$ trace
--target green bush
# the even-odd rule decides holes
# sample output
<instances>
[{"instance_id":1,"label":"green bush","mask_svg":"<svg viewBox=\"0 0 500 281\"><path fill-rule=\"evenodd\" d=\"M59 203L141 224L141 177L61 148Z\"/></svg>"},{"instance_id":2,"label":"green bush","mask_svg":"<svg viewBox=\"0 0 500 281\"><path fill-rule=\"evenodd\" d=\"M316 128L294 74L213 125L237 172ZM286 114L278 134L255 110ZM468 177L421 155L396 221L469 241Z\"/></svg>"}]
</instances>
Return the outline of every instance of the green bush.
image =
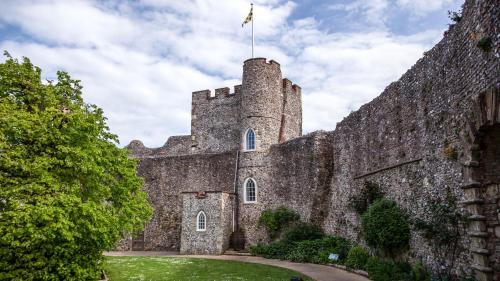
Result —
<instances>
[{"instance_id":1,"label":"green bush","mask_svg":"<svg viewBox=\"0 0 500 281\"><path fill-rule=\"evenodd\" d=\"M363 248L359 246L355 246L350 249L348 253L345 265L349 268L357 269L361 269L364 270L369 257L370 257L369 253Z\"/></svg>"},{"instance_id":2,"label":"green bush","mask_svg":"<svg viewBox=\"0 0 500 281\"><path fill-rule=\"evenodd\" d=\"M430 274L421 262L419 262L415 264L412 269L412 274L413 280L418 281L430 281Z\"/></svg>"},{"instance_id":3,"label":"green bush","mask_svg":"<svg viewBox=\"0 0 500 281\"><path fill-rule=\"evenodd\" d=\"M344 261L346 258L351 247L351 243L346 239L342 237L338 236L326 236L326 237L322 239L323 244L327 250L328 254L330 253L334 253L339 255L339 261Z\"/></svg>"},{"instance_id":4,"label":"green bush","mask_svg":"<svg viewBox=\"0 0 500 281\"><path fill-rule=\"evenodd\" d=\"M410 236L410 227L406 216L393 200L385 199L379 199L373 203L362 217L362 225L364 237L368 245L377 251L383 256L394 257L401 253L408 248Z\"/></svg>"},{"instance_id":5,"label":"green bush","mask_svg":"<svg viewBox=\"0 0 500 281\"><path fill-rule=\"evenodd\" d=\"M413 281L412 270L411 266L405 262L395 262L391 260L384 260L378 257L370 257L366 264L366 269L369 274L370 279L374 281Z\"/></svg>"},{"instance_id":6,"label":"green bush","mask_svg":"<svg viewBox=\"0 0 500 281\"><path fill-rule=\"evenodd\" d=\"M250 252L252 255L261 256L266 258L275 259L279 259L284 260L290 252L294 249L295 245L293 244L287 243L283 241L278 241L268 244L270 245L259 244L250 247Z\"/></svg>"},{"instance_id":7,"label":"green bush","mask_svg":"<svg viewBox=\"0 0 500 281\"><path fill-rule=\"evenodd\" d=\"M295 246L289 253L286 257L286 259L291 261L298 262L323 263L328 263L333 262L327 258L331 252L339 255L339 259L336 263L343 263L347 255L350 245L349 241L341 237L331 236L327 236L321 239L311 240L306 240L295 242Z\"/></svg>"},{"instance_id":8,"label":"green bush","mask_svg":"<svg viewBox=\"0 0 500 281\"><path fill-rule=\"evenodd\" d=\"M309 223L302 222L292 226L285 230L283 236L283 240L289 242L294 242L306 240L314 240L319 239L324 237L324 231L319 227Z\"/></svg>"},{"instance_id":9,"label":"green bush","mask_svg":"<svg viewBox=\"0 0 500 281\"><path fill-rule=\"evenodd\" d=\"M350 242L341 237L331 236L326 236L321 239L297 241L295 242L289 242L284 240L271 243L268 245L259 244L250 247L250 253L254 255L261 256L268 258L290 260L296 262L327 263L332 262L328 259L329 253L334 253L339 254L339 262L342 263L346 257L350 247Z\"/></svg>"},{"instance_id":10,"label":"green bush","mask_svg":"<svg viewBox=\"0 0 500 281\"><path fill-rule=\"evenodd\" d=\"M318 262L318 257L319 251L323 248L319 240L305 240L298 242L294 243L293 250L286 255L285 259L296 262Z\"/></svg>"},{"instance_id":11,"label":"green bush","mask_svg":"<svg viewBox=\"0 0 500 281\"><path fill-rule=\"evenodd\" d=\"M275 210L266 210L262 212L260 217L258 221L258 227L264 226L266 229L269 235L272 239L276 238L283 228L286 227L292 223L297 221L301 218L295 211L284 207L280 207Z\"/></svg>"},{"instance_id":12,"label":"green bush","mask_svg":"<svg viewBox=\"0 0 500 281\"><path fill-rule=\"evenodd\" d=\"M349 199L349 207L361 215L366 212L370 204L379 199L383 198L384 194L381 190L379 185L376 183L368 181L365 181L364 185L360 193L354 196Z\"/></svg>"}]
</instances>

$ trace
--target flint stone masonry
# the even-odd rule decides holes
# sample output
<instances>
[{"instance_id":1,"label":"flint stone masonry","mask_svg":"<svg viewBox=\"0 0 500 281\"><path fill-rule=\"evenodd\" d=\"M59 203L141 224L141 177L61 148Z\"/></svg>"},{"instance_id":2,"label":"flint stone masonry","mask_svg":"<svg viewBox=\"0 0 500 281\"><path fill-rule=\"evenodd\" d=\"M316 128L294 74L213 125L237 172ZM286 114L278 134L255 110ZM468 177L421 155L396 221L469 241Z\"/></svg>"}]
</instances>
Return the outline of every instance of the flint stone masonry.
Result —
<instances>
[{"instance_id":1,"label":"flint stone masonry","mask_svg":"<svg viewBox=\"0 0 500 281\"><path fill-rule=\"evenodd\" d=\"M450 267L459 275L474 271L478 280L500 280L500 246L499 231L500 189L500 52L499 48L500 6L495 0L468 0L464 3L462 20L450 26L443 39L398 80L387 87L382 94L345 118L330 132L319 131L302 136L301 88L282 76L279 63L261 58L244 61L242 85L235 86L233 93L227 88L217 89L213 97L208 91L193 92L191 136L170 137L164 147L154 149L146 148L137 140L128 145L131 157L139 159L139 174L145 178L145 188L156 213L144 232L144 248L152 250L175 249L195 253L221 252L227 248L233 229L244 233L245 247L268 239L264 230L255 226L262 210L283 206L295 209L303 219L321 226L325 231L363 243L359 215L348 207L349 198L360 193L365 180L378 183L388 197L393 199L413 218L422 217L427 211L430 198L444 198L447 192L455 194L461 203L460 211L471 219L461 244L464 248L456 260L446 260L442 265L427 241L413 231L408 256L414 261L421 260L431 268ZM209 238L193 231L193 219L202 207L212 218L206 223L213 231ZM257 203L243 203L243 184L251 176L257 183ZM255 130L257 150L243 151L243 135L249 127ZM490 51L477 46L479 39L488 37L492 40ZM208 192L203 200L193 195L203 191ZM234 219L227 220L229 209Z\"/></svg>"},{"instance_id":2,"label":"flint stone masonry","mask_svg":"<svg viewBox=\"0 0 500 281\"><path fill-rule=\"evenodd\" d=\"M222 254L229 247L229 240L232 230L233 209L234 203L234 197L232 193L222 192L209 192L204 193L196 192L182 192L183 204L183 210L180 254ZM199 212L203 211L206 214L206 231L197 231L197 223L196 219Z\"/></svg>"}]
</instances>

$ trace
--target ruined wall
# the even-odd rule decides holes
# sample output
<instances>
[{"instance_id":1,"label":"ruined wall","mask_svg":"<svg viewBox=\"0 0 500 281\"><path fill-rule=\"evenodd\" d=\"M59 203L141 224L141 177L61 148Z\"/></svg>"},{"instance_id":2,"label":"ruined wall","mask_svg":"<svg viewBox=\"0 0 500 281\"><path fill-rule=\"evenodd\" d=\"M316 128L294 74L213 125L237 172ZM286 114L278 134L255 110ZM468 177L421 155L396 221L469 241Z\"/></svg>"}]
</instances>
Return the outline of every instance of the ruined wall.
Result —
<instances>
[{"instance_id":1,"label":"ruined wall","mask_svg":"<svg viewBox=\"0 0 500 281\"><path fill-rule=\"evenodd\" d=\"M145 250L179 250L180 244L182 205L182 199L181 192L216 191L232 192L234 184L234 173L236 157L235 152L225 152L227 153L174 156L141 158L138 167L138 174L144 178L144 190L148 193L149 201L154 209L153 219L146 225L144 234Z\"/></svg>"},{"instance_id":2,"label":"ruined wall","mask_svg":"<svg viewBox=\"0 0 500 281\"><path fill-rule=\"evenodd\" d=\"M229 247L229 239L232 229L232 217L234 202L234 196L232 193L220 192L209 192L202 194L194 192L185 192L182 194L183 200L183 205L181 241L180 254L221 254ZM197 216L200 211L204 212L206 216L206 231L197 231Z\"/></svg>"},{"instance_id":3,"label":"ruined wall","mask_svg":"<svg viewBox=\"0 0 500 281\"><path fill-rule=\"evenodd\" d=\"M364 181L372 181L380 184L384 192L406 210L412 218L421 216L427 208L429 198L444 197L448 189L462 201L467 199L462 188L465 183L463 171L470 161L470 148L472 143L470 119L476 114L479 96L484 92L500 85L499 46L499 5L492 0L484 1L467 1L464 8L462 21L449 27L443 39L398 80L387 87L381 95L351 114L338 124L332 136L334 170L331 184L329 214L323 226L328 232L342 235L356 240L360 239L360 217L348 208L349 197L359 193ZM439 266L432 255L427 243L418 235L412 235L410 256L435 267ZM478 261L473 261L469 251L464 251L458 259L457 267L469 268ZM492 49L487 51L477 47L478 40L488 36L492 39ZM493 190L493 197L496 203L500 195ZM468 248L470 237L466 236L463 243ZM489 228L487 236L493 237L493 228ZM500 249L486 250L487 255ZM498 217L491 218L498 223Z\"/></svg>"},{"instance_id":4,"label":"ruined wall","mask_svg":"<svg viewBox=\"0 0 500 281\"><path fill-rule=\"evenodd\" d=\"M301 92L301 88L293 83L289 80L285 78L283 81L283 112L282 116L279 141L282 142L295 138L302 135L302 109Z\"/></svg>"},{"instance_id":5,"label":"ruined wall","mask_svg":"<svg viewBox=\"0 0 500 281\"><path fill-rule=\"evenodd\" d=\"M162 147L155 148L151 148L145 147L141 141L137 140L133 140L130 144L126 146L129 150L129 155L136 158L149 157L167 156L171 156L189 154L191 151L191 136L170 136L167 141Z\"/></svg>"}]
</instances>

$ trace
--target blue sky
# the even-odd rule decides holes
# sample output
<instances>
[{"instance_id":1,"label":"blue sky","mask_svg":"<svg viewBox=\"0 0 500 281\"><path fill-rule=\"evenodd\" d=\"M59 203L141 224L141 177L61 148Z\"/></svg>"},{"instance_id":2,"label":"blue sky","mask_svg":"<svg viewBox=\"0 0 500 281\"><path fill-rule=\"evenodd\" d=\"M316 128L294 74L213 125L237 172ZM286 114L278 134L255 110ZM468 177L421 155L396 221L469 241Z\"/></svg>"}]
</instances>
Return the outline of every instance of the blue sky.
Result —
<instances>
[{"instance_id":1,"label":"blue sky","mask_svg":"<svg viewBox=\"0 0 500 281\"><path fill-rule=\"evenodd\" d=\"M53 78L57 70L64 70L83 83L85 100L103 108L112 131L119 136L122 146L134 139L140 139L148 146L161 146L169 136L190 134L191 91L211 89L240 84L243 61L250 56L250 27L241 28L241 23L249 12L250 2L245 0L200 0L196 1L158 0L114 1L35 1L3 0L0 12L0 50L6 50L16 57L26 56L42 68L44 77ZM450 22L446 11L459 11L463 0L336 0L332 1L306 0L301 1L255 0L255 17L256 55L281 62L283 75L302 87L304 133L320 129L330 130L350 112L377 96L391 82L396 80L442 37Z\"/></svg>"}]
</instances>

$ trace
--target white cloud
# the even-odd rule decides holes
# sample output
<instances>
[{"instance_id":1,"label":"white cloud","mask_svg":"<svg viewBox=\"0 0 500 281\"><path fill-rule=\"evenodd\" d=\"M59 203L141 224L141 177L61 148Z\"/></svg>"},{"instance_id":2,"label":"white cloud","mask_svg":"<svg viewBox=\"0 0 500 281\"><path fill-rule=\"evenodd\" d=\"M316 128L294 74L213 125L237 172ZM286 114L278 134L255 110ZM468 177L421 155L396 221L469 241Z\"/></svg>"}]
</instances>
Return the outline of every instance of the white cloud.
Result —
<instances>
[{"instance_id":1,"label":"white cloud","mask_svg":"<svg viewBox=\"0 0 500 281\"><path fill-rule=\"evenodd\" d=\"M328 7L332 10L337 10L347 12L353 15L355 14L359 14L363 22L370 25L369 27L371 28L375 27L380 29L385 27L385 22L387 19L387 15L386 10L389 6L389 0L357 0L351 2L348 4L333 4ZM354 23L357 24L357 22Z\"/></svg>"},{"instance_id":2,"label":"white cloud","mask_svg":"<svg viewBox=\"0 0 500 281\"><path fill-rule=\"evenodd\" d=\"M243 61L250 56L250 27L241 28L241 23L249 11L249 2L244 0L225 1L211 0L176 1L172 0L143 0L126 2L54 1L6 1L0 11L0 27L16 26L33 39L5 39L0 42L0 49L7 50L16 57L27 56L44 70L44 76L51 78L59 68L68 71L72 77L82 80L85 100L103 107L112 131L118 134L123 146L133 139L141 139L147 146L161 146L170 135L190 134L191 91L231 86L240 83ZM421 56L440 36L440 31L430 30L407 36L398 36L388 32L384 24L388 0L359 0L347 5L329 6L333 10L349 12L359 11L374 22L367 32L341 33L327 33L319 27L319 21L312 17L303 17L290 22L290 16L298 4L277 0L255 1L256 55L274 59L281 63L283 74L303 88L304 128L306 132L321 129L333 129L336 123L353 110L378 95L389 82L395 80ZM401 6L410 7L409 3L399 0Z\"/></svg>"},{"instance_id":3,"label":"white cloud","mask_svg":"<svg viewBox=\"0 0 500 281\"><path fill-rule=\"evenodd\" d=\"M414 14L418 16L422 16L430 12L436 11L448 5L452 4L455 0L417 0L419 1L411 0L397 0L397 4L402 7L410 11Z\"/></svg>"}]
</instances>

